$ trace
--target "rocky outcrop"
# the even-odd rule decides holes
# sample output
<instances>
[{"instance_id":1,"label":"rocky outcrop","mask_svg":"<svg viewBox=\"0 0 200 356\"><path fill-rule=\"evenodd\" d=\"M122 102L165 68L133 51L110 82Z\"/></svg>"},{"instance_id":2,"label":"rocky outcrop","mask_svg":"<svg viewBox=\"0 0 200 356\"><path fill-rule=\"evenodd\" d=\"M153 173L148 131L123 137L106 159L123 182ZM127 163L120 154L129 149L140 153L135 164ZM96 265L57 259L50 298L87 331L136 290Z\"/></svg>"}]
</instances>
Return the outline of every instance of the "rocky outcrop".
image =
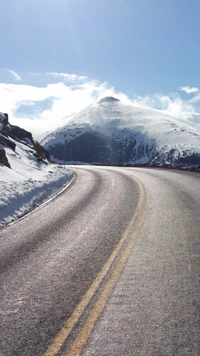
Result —
<instances>
[{"instance_id":1,"label":"rocky outcrop","mask_svg":"<svg viewBox=\"0 0 200 356\"><path fill-rule=\"evenodd\" d=\"M98 104L107 103L112 103L119 102L119 99L115 98L111 96L109 97L105 97L98 101Z\"/></svg>"},{"instance_id":2,"label":"rocky outcrop","mask_svg":"<svg viewBox=\"0 0 200 356\"><path fill-rule=\"evenodd\" d=\"M5 119L4 120L4 125L7 125L8 123L8 115L9 114L5 113L3 114Z\"/></svg>"},{"instance_id":3,"label":"rocky outcrop","mask_svg":"<svg viewBox=\"0 0 200 356\"><path fill-rule=\"evenodd\" d=\"M39 161L43 160L44 159L48 159L46 160L50 161L50 153L37 141L35 142L34 143L34 147L35 151L34 155L38 160Z\"/></svg>"},{"instance_id":4,"label":"rocky outcrop","mask_svg":"<svg viewBox=\"0 0 200 356\"><path fill-rule=\"evenodd\" d=\"M1 132L1 134L5 137L9 138L9 137L17 141L23 141L32 144L34 143L32 135L30 132L17 126L13 125L12 126L9 122L8 114L6 113L2 114L1 112L0 114L0 121L2 125Z\"/></svg>"},{"instance_id":5,"label":"rocky outcrop","mask_svg":"<svg viewBox=\"0 0 200 356\"><path fill-rule=\"evenodd\" d=\"M7 158L6 155L5 148L4 150L1 146L0 148L0 164L1 164L9 168L11 168Z\"/></svg>"},{"instance_id":6,"label":"rocky outcrop","mask_svg":"<svg viewBox=\"0 0 200 356\"><path fill-rule=\"evenodd\" d=\"M15 151L16 144L7 137L1 134L0 135L0 144L1 144L10 148Z\"/></svg>"},{"instance_id":7,"label":"rocky outcrop","mask_svg":"<svg viewBox=\"0 0 200 356\"><path fill-rule=\"evenodd\" d=\"M11 125L9 122L8 114L4 113L0 113L0 146L1 150L0 163L10 168L10 165L6 156L6 153L4 147L7 147L15 151L16 143L13 141L16 141L29 146L32 150L30 152L36 157L39 162L43 162L46 160L50 160L50 154L42 145L37 142L34 141L31 133L28 131L24 129L14 125Z\"/></svg>"},{"instance_id":8,"label":"rocky outcrop","mask_svg":"<svg viewBox=\"0 0 200 356\"><path fill-rule=\"evenodd\" d=\"M33 139L32 134L28 131L26 131L26 130L19 127L18 126L10 125L9 132L9 136L14 139L17 140L24 141L26 142L28 137L29 142L33 144Z\"/></svg>"}]
</instances>

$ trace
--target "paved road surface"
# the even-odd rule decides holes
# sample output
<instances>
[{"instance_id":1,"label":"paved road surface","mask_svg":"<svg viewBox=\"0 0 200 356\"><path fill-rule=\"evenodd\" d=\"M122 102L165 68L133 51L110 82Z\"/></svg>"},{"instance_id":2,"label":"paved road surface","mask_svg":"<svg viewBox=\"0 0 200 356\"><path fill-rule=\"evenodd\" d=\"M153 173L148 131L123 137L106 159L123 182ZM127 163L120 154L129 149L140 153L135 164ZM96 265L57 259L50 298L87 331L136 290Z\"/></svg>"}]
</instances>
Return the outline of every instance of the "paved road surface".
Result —
<instances>
[{"instance_id":1,"label":"paved road surface","mask_svg":"<svg viewBox=\"0 0 200 356\"><path fill-rule=\"evenodd\" d=\"M200 175L152 169L77 167L75 181L70 188L53 201L17 223L0 231L0 261L1 265L0 286L0 356L11 356L96 355L103 356L133 355L142 356L190 355L200 356L199 327L200 288L199 284L200 230Z\"/></svg>"}]
</instances>

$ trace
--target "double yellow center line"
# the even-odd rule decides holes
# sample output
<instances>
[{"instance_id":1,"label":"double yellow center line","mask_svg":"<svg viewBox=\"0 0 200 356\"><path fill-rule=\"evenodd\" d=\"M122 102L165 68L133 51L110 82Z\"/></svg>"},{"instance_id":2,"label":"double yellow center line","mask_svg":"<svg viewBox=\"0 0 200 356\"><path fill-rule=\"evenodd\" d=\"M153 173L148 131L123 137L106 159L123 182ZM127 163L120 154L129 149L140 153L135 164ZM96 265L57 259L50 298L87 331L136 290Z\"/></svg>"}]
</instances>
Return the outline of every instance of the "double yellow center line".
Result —
<instances>
[{"instance_id":1,"label":"double yellow center line","mask_svg":"<svg viewBox=\"0 0 200 356\"><path fill-rule=\"evenodd\" d=\"M129 235L134 224L136 223L134 231L125 248L119 261L113 271L85 323L75 339L67 356L78 356L83 348L108 299L114 287L131 252L133 245L142 225L146 207L146 195L144 186L138 181L137 182L139 189L139 199L133 216L121 238L112 253L92 284L75 309L71 316L67 320L64 325L55 338L50 346L44 354L44 356L56 356L66 341L70 333L81 317L85 309L94 295L116 258L118 256L123 245Z\"/></svg>"}]
</instances>

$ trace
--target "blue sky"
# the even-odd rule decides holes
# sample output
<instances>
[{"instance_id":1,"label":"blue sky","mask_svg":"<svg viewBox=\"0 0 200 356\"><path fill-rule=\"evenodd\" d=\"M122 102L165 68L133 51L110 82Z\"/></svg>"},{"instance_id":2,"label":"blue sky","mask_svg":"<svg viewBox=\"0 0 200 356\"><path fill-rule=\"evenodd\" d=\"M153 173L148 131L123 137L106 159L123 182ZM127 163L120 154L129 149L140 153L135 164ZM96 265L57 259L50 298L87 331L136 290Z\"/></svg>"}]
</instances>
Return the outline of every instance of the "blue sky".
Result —
<instances>
[{"instance_id":1,"label":"blue sky","mask_svg":"<svg viewBox=\"0 0 200 356\"><path fill-rule=\"evenodd\" d=\"M12 116L16 118L22 112L29 119L35 100L37 104L33 111L39 115L42 110L50 110L54 103L55 93L50 96L43 95L44 100L40 100L33 97L23 99L22 86L36 89L45 88L49 85L57 85L62 83L66 88L71 87L75 90L75 77L66 79L67 75L76 75L76 89L80 91L80 86L87 85L102 88L98 93L102 95L106 92L122 93L132 100L137 98L140 103L167 110L167 99L170 103L179 101L179 106L184 107L184 116L188 107L189 112L195 112L195 120L198 121L199 106L198 93L200 73L200 40L200 23L199 19L200 7L199 0L87 0L17 0L0 1L1 17L1 26L0 39L1 47L0 66L1 84L6 84L8 91L9 86L15 85L15 91L20 85L21 100L18 93L18 105L11 108ZM191 93L187 90L180 90L181 87L197 88ZM8 101L0 111L9 111ZM167 98L164 105L160 97ZM84 103L76 106L83 108ZM58 116L65 113L58 111ZM23 101L21 109L19 100ZM87 99L85 105L91 102Z\"/></svg>"}]
</instances>

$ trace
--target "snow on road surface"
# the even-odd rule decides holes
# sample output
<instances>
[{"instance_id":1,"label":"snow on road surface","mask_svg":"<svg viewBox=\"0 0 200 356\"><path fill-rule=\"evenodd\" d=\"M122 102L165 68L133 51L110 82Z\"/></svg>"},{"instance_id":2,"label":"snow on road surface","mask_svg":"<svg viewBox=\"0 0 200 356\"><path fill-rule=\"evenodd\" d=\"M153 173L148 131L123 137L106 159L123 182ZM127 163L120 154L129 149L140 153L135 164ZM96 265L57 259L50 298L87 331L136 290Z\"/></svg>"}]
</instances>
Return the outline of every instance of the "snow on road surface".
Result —
<instances>
[{"instance_id":1,"label":"snow on road surface","mask_svg":"<svg viewBox=\"0 0 200 356\"><path fill-rule=\"evenodd\" d=\"M17 142L15 142L17 146L15 152L9 148L5 148L7 158L11 166L11 169L4 166L5 165L0 164L0 227L2 227L9 223L10 223L23 216L52 197L69 184L73 177L73 172L69 170L66 166L42 162L38 162L36 158L31 154L31 150L29 147Z\"/></svg>"}]
</instances>

